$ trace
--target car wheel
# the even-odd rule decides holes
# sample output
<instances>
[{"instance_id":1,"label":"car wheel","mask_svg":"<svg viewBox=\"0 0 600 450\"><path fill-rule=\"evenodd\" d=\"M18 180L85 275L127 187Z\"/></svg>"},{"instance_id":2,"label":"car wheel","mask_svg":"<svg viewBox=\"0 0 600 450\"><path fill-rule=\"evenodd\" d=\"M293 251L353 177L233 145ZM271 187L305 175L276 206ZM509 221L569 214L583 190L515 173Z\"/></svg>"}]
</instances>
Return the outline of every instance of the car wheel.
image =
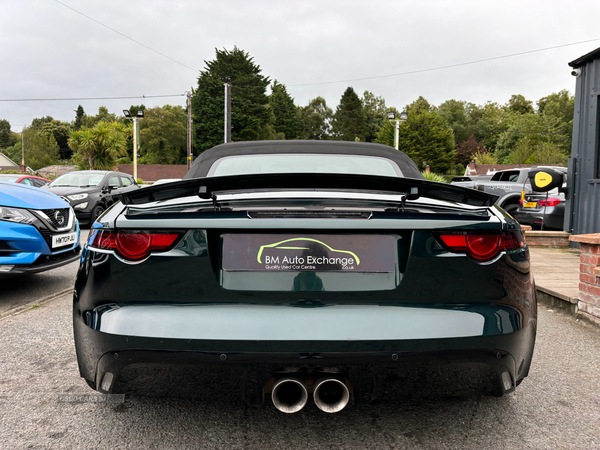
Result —
<instances>
[{"instance_id":1,"label":"car wheel","mask_svg":"<svg viewBox=\"0 0 600 450\"><path fill-rule=\"evenodd\" d=\"M99 205L95 207L92 213L91 222L91 223L95 222L98 217L104 212L104 208L101 206Z\"/></svg>"},{"instance_id":2,"label":"car wheel","mask_svg":"<svg viewBox=\"0 0 600 450\"><path fill-rule=\"evenodd\" d=\"M518 210L518 204L509 204L504 206L504 210L513 217L514 213Z\"/></svg>"}]
</instances>

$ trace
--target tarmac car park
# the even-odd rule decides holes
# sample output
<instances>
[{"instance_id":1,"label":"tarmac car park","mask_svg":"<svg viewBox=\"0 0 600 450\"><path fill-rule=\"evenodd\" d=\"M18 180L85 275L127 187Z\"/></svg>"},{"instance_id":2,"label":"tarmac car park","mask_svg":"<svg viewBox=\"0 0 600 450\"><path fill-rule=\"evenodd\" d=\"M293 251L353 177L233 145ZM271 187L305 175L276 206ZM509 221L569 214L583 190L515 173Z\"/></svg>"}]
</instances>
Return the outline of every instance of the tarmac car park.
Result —
<instances>
[{"instance_id":1,"label":"tarmac car park","mask_svg":"<svg viewBox=\"0 0 600 450\"><path fill-rule=\"evenodd\" d=\"M496 195L424 180L414 163L403 153L379 144L312 141L256 141L224 144L203 152L183 180L128 192L93 225L76 280L73 307L73 325L80 374L91 387L103 393L129 392L138 381L154 379L171 366L226 370L239 377L247 404L260 405L268 397L281 412L299 412L311 397L321 411L338 412L350 403L367 404L380 394L374 379L415 367L428 368L451 367L485 393L499 396L513 391L528 374L535 342L537 310L533 279L529 271L529 255L518 223L495 205Z\"/></svg>"}]
</instances>

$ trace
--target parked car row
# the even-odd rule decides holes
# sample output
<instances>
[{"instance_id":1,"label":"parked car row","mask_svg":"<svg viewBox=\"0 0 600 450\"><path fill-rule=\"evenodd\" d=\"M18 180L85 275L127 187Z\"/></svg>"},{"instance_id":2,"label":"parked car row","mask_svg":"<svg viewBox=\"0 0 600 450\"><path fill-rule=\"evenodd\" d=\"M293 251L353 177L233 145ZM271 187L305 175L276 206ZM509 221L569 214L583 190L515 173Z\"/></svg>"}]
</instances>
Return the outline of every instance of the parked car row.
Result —
<instances>
[{"instance_id":1,"label":"parked car row","mask_svg":"<svg viewBox=\"0 0 600 450\"><path fill-rule=\"evenodd\" d=\"M117 195L128 189L134 189L139 188L133 176L121 172L85 170L70 172L57 178L43 188L61 197L72 206L79 221L83 225L90 225L107 209L117 201Z\"/></svg>"},{"instance_id":2,"label":"parked car row","mask_svg":"<svg viewBox=\"0 0 600 450\"><path fill-rule=\"evenodd\" d=\"M498 199L496 204L515 217L520 223L537 228L562 230L564 221L566 177L567 168L558 166L539 166L535 167L520 168L501 170L489 175L454 177L451 184L470 188L497 195ZM541 168L550 169L563 173L564 182L562 187L543 194L533 192L529 175L533 171Z\"/></svg>"},{"instance_id":3,"label":"parked car row","mask_svg":"<svg viewBox=\"0 0 600 450\"><path fill-rule=\"evenodd\" d=\"M117 201L117 195L129 189L137 189L137 184L131 175L118 172L106 171L74 171L66 174L52 181L39 177L20 174L0 174L0 278L15 277L49 270L77 260L81 249L79 242L79 226L91 224L109 207Z\"/></svg>"},{"instance_id":4,"label":"parked car row","mask_svg":"<svg viewBox=\"0 0 600 450\"><path fill-rule=\"evenodd\" d=\"M47 185L51 181L41 177L23 174L0 174L0 182L12 182L35 187L41 187Z\"/></svg>"}]
</instances>

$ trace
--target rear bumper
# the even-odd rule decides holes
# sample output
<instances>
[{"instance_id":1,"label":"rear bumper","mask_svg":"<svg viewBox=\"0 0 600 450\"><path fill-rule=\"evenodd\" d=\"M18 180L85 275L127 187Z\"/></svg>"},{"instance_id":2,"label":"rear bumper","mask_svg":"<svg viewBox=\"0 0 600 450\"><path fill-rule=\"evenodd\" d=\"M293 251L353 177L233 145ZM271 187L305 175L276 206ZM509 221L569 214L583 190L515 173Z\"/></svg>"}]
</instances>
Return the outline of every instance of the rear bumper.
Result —
<instances>
[{"instance_id":1,"label":"rear bumper","mask_svg":"<svg viewBox=\"0 0 600 450\"><path fill-rule=\"evenodd\" d=\"M282 373L296 372L314 380L323 370L344 373L354 386L353 394L355 403L367 403L380 396L383 381L391 374L414 384L415 379L427 384L427 374L433 373L438 382L441 373L445 383L454 375L458 384L471 383L474 389L498 395L510 392L528 374L535 338L535 321L523 329L504 334L449 338L390 340L325 341L307 340L286 341L178 339L127 336L100 332L89 327L79 318L75 318L75 341L81 375L103 393L120 393L137 392L139 388L147 395L154 391L171 392L174 386L193 385L207 373L218 371L232 378L242 389L242 395L249 404L261 404L264 398L264 388L268 382Z\"/></svg>"}]
</instances>

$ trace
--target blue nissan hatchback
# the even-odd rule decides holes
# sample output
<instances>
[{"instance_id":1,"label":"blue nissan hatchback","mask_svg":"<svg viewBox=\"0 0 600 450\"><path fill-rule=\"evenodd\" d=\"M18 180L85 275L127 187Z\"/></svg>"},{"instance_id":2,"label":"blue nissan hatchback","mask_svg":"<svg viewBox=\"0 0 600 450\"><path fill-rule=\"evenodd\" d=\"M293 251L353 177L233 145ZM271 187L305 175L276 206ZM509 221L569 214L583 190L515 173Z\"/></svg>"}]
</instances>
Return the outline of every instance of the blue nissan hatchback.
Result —
<instances>
[{"instance_id":1,"label":"blue nissan hatchback","mask_svg":"<svg viewBox=\"0 0 600 450\"><path fill-rule=\"evenodd\" d=\"M64 200L52 193L37 188L11 183L0 182L0 279L31 274L48 270L70 263L78 259L81 249L79 242L79 224L71 207Z\"/></svg>"}]
</instances>

